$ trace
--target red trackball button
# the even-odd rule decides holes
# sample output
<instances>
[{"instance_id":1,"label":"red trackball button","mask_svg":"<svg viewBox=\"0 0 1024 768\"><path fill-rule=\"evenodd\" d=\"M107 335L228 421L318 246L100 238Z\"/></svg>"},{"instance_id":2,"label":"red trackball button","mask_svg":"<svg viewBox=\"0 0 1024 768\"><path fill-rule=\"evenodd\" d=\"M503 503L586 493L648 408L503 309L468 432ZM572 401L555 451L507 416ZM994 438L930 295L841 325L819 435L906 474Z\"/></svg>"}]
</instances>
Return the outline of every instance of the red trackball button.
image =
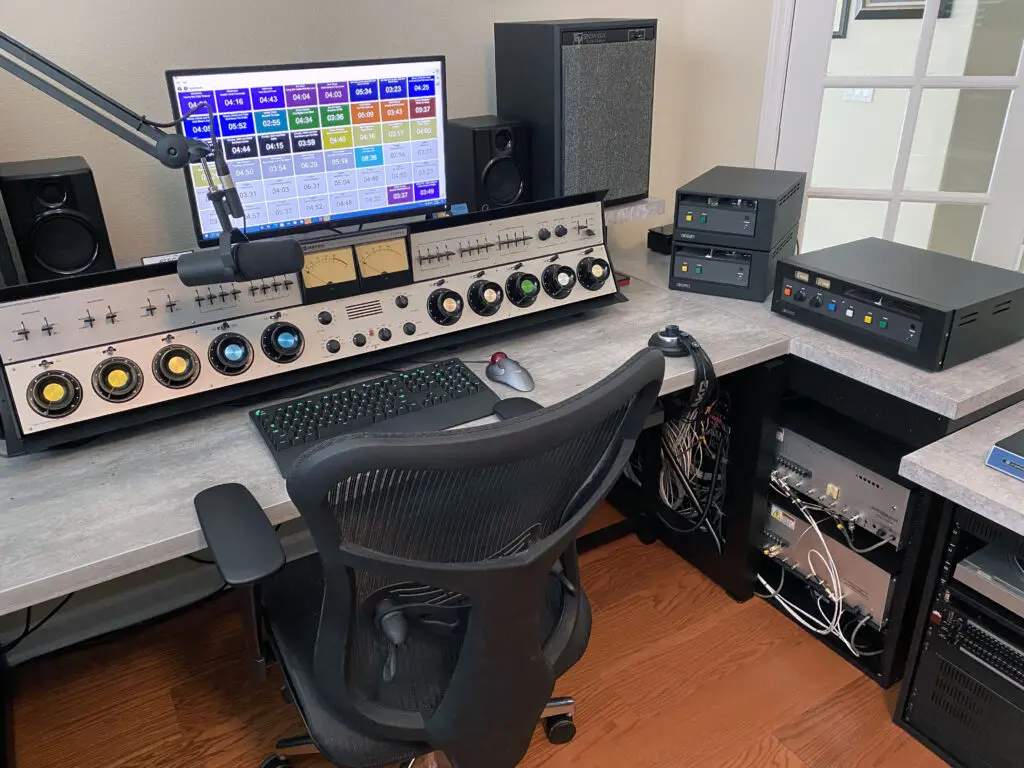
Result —
<instances>
[{"instance_id":1,"label":"red trackball button","mask_svg":"<svg viewBox=\"0 0 1024 768\"><path fill-rule=\"evenodd\" d=\"M497 352L492 355L490 359L492 364L496 364L503 359L507 359L508 355L503 352Z\"/></svg>"}]
</instances>

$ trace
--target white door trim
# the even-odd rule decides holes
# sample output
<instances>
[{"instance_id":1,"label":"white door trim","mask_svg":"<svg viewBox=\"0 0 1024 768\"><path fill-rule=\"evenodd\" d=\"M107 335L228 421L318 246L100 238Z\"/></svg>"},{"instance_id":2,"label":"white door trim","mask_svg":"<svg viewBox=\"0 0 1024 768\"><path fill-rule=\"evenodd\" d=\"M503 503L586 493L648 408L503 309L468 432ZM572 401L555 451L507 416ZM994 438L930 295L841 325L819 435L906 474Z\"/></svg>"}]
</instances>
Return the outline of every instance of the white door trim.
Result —
<instances>
[{"instance_id":1,"label":"white door trim","mask_svg":"<svg viewBox=\"0 0 1024 768\"><path fill-rule=\"evenodd\" d=\"M781 124L786 81L793 27L793 23L797 0L773 0L771 28L768 47L767 62L763 86L755 160L755 168L775 168Z\"/></svg>"}]
</instances>

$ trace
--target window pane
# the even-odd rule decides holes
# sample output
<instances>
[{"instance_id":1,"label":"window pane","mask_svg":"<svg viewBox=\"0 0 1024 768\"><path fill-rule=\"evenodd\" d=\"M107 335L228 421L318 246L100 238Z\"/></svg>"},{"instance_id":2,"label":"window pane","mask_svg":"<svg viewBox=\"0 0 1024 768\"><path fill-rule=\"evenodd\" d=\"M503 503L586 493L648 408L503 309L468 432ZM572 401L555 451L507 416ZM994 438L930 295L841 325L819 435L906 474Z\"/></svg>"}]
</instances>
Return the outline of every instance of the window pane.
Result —
<instances>
[{"instance_id":1,"label":"window pane","mask_svg":"<svg viewBox=\"0 0 1024 768\"><path fill-rule=\"evenodd\" d=\"M812 185L820 187L841 187L891 189L896 159L909 95L906 89L825 89L812 174Z\"/></svg>"},{"instance_id":2,"label":"window pane","mask_svg":"<svg viewBox=\"0 0 1024 768\"><path fill-rule=\"evenodd\" d=\"M956 89L925 89L922 94L921 109L914 135L905 188L915 190L984 193L988 190L1008 108L1011 94L1010 90Z\"/></svg>"},{"instance_id":3,"label":"window pane","mask_svg":"<svg viewBox=\"0 0 1024 768\"><path fill-rule=\"evenodd\" d=\"M972 258L985 206L973 205L920 203L901 203L894 239L899 242L968 259Z\"/></svg>"},{"instance_id":4,"label":"window pane","mask_svg":"<svg viewBox=\"0 0 1024 768\"><path fill-rule=\"evenodd\" d=\"M948 9L949 17L938 19L927 71L931 75L1011 75L1016 74L1024 37L1024 4L1018 0L955 0Z\"/></svg>"},{"instance_id":5,"label":"window pane","mask_svg":"<svg viewBox=\"0 0 1024 768\"><path fill-rule=\"evenodd\" d=\"M882 237L888 205L886 201L868 201L816 198L809 198L807 205L803 235L800 247L803 253L867 237Z\"/></svg>"},{"instance_id":6,"label":"window pane","mask_svg":"<svg viewBox=\"0 0 1024 768\"><path fill-rule=\"evenodd\" d=\"M864 0L852 0L849 4L849 16L843 38L833 37L827 71L828 75L844 76L855 75L882 75L893 76L913 74L922 26L922 19L876 18L864 18L872 13L860 10ZM833 35L840 34L842 11L845 0L838 0L836 26Z\"/></svg>"}]
</instances>

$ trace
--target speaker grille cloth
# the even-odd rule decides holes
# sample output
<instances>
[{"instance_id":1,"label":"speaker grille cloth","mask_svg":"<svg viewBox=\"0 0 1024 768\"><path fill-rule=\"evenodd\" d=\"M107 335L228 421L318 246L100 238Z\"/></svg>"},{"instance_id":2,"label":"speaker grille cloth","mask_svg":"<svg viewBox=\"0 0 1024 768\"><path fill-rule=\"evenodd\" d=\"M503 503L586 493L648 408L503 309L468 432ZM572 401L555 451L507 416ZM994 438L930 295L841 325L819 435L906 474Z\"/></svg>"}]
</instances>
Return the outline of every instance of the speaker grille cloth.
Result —
<instances>
[{"instance_id":1,"label":"speaker grille cloth","mask_svg":"<svg viewBox=\"0 0 1024 768\"><path fill-rule=\"evenodd\" d=\"M656 41L644 41L566 46L562 46L563 104L563 194L567 195L609 189L608 201L647 193L649 179Z\"/></svg>"}]
</instances>

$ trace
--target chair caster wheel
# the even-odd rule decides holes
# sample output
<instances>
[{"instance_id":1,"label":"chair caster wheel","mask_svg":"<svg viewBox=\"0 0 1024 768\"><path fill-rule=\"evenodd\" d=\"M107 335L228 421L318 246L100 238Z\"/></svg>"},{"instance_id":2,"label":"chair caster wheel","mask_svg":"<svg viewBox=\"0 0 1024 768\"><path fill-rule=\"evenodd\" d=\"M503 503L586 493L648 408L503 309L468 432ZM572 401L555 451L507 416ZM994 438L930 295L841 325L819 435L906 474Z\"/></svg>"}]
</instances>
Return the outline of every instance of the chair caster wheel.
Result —
<instances>
[{"instance_id":1,"label":"chair caster wheel","mask_svg":"<svg viewBox=\"0 0 1024 768\"><path fill-rule=\"evenodd\" d=\"M292 768L292 764L287 758L280 755L275 754L269 756L260 764L259 768Z\"/></svg>"},{"instance_id":2,"label":"chair caster wheel","mask_svg":"<svg viewBox=\"0 0 1024 768\"><path fill-rule=\"evenodd\" d=\"M576 727L572 716L568 715L555 715L545 720L544 724L545 732L550 743L557 744L565 744L572 740L576 734Z\"/></svg>"}]
</instances>

